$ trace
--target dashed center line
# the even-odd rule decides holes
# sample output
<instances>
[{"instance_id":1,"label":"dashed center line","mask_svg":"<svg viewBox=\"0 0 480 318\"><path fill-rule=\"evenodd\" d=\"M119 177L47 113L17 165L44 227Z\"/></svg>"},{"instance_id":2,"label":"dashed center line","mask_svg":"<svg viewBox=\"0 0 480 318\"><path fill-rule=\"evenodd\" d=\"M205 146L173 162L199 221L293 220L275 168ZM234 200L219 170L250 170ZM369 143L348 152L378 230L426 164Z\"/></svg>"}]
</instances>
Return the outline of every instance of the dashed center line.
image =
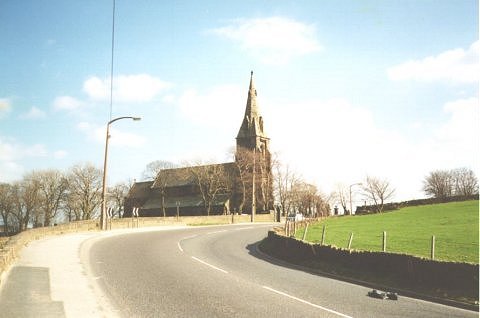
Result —
<instances>
[{"instance_id":1,"label":"dashed center line","mask_svg":"<svg viewBox=\"0 0 480 318\"><path fill-rule=\"evenodd\" d=\"M240 228L236 228L235 230L240 231L238 230L243 230L252 229L255 227L244 227Z\"/></svg>"},{"instance_id":2,"label":"dashed center line","mask_svg":"<svg viewBox=\"0 0 480 318\"><path fill-rule=\"evenodd\" d=\"M217 270L226 274L228 274L228 272L222 269L208 263L193 256L191 256L191 258L197 261L214 269Z\"/></svg>"},{"instance_id":3,"label":"dashed center line","mask_svg":"<svg viewBox=\"0 0 480 318\"><path fill-rule=\"evenodd\" d=\"M278 294L289 298L300 302L311 306L337 315L343 317L348 318L352 318L352 317L333 310L327 308L319 305L314 304L305 300L299 298L285 293L274 289L267 286L261 286L265 289Z\"/></svg>"},{"instance_id":4,"label":"dashed center line","mask_svg":"<svg viewBox=\"0 0 480 318\"><path fill-rule=\"evenodd\" d=\"M227 230L217 230L219 231L208 232L207 235L220 233L227 232Z\"/></svg>"}]
</instances>

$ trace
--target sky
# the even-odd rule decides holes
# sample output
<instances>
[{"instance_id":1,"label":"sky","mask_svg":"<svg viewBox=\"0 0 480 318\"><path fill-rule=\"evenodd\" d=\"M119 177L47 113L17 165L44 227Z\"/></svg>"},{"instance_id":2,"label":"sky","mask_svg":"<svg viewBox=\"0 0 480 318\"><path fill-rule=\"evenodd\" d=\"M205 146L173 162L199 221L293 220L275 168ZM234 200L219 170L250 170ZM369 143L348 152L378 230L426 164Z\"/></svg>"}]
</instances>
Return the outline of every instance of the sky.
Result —
<instances>
[{"instance_id":1,"label":"sky","mask_svg":"<svg viewBox=\"0 0 480 318\"><path fill-rule=\"evenodd\" d=\"M112 55L112 1L102 0L66 1L0 0L0 182L14 182L30 171L53 168L65 170L76 164L90 162L101 169L103 162L107 121L120 116L140 116L142 121L123 120L112 123L108 167L108 184L141 178L146 165L156 159L178 163L200 159L221 162L232 161L231 150L244 115L251 70L254 74L259 108L264 119L266 133L271 139L271 149L281 161L325 193L330 193L340 184L348 186L371 176L388 180L396 190L394 201L423 198L422 181L431 170L467 167L479 174L480 139L478 1L451 0L431 1L327 1L137 1L117 0L115 6L115 34L113 54L113 100L110 108L110 78Z\"/></svg>"}]
</instances>

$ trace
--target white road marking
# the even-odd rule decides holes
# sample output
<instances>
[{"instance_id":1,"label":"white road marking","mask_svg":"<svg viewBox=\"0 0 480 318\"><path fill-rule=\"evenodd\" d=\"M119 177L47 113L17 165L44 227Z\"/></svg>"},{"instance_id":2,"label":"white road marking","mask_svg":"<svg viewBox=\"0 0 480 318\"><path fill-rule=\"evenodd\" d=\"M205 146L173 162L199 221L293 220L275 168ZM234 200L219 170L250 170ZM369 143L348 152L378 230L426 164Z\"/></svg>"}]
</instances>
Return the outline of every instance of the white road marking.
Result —
<instances>
[{"instance_id":1,"label":"white road marking","mask_svg":"<svg viewBox=\"0 0 480 318\"><path fill-rule=\"evenodd\" d=\"M292 299L311 306L320 309L337 315L343 317L347 318L351 318L353 317L338 312L312 303L294 296L285 293L274 289L267 286L261 286L265 289L278 294Z\"/></svg>"},{"instance_id":2,"label":"white road marking","mask_svg":"<svg viewBox=\"0 0 480 318\"><path fill-rule=\"evenodd\" d=\"M252 229L255 227L244 227L242 228L238 228L234 230L243 230Z\"/></svg>"},{"instance_id":3,"label":"white road marking","mask_svg":"<svg viewBox=\"0 0 480 318\"><path fill-rule=\"evenodd\" d=\"M188 236L183 238L177 242L177 245L179 249L182 253L184 252L183 248L182 248L180 243L185 240L191 239L196 237L199 235L190 235L192 236Z\"/></svg>"},{"instance_id":4,"label":"white road marking","mask_svg":"<svg viewBox=\"0 0 480 318\"><path fill-rule=\"evenodd\" d=\"M222 269L208 263L197 258L193 256L191 256L191 258L197 261L214 269L217 270L226 274L228 274L228 272Z\"/></svg>"},{"instance_id":5,"label":"white road marking","mask_svg":"<svg viewBox=\"0 0 480 318\"><path fill-rule=\"evenodd\" d=\"M207 235L219 233L227 232L227 230L220 230L218 231L208 232Z\"/></svg>"}]
</instances>

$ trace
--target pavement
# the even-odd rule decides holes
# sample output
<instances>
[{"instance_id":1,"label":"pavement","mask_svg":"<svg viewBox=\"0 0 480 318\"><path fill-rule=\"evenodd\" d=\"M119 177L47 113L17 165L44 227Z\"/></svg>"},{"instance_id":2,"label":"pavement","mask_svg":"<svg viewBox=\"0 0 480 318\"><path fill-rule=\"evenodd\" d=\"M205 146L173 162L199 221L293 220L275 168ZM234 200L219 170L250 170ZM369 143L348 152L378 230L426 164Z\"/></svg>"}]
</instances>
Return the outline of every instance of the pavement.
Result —
<instances>
[{"instance_id":1,"label":"pavement","mask_svg":"<svg viewBox=\"0 0 480 318\"><path fill-rule=\"evenodd\" d=\"M175 229L180 227L153 227L151 228L114 230L107 232L90 232L69 234L54 236L31 242L23 248L16 262L2 276L0 288L0 317L11 318L36 317L117 317L116 312L102 293L95 280L89 273L87 249L82 248L83 244L92 244L95 240L110 236L119 235L127 233Z\"/></svg>"}]
</instances>

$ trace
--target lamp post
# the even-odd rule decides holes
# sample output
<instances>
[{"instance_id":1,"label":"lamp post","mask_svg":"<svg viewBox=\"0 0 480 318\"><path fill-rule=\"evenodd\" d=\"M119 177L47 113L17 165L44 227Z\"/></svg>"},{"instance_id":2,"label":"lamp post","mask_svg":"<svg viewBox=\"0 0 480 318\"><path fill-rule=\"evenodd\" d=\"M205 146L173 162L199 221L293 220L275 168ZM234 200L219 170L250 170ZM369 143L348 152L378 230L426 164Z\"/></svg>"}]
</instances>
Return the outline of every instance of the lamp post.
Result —
<instances>
[{"instance_id":1,"label":"lamp post","mask_svg":"<svg viewBox=\"0 0 480 318\"><path fill-rule=\"evenodd\" d=\"M141 120L141 117L123 116L110 120L107 125L106 135L105 150L104 156L103 179L102 186L101 209L100 224L101 230L106 230L106 186L107 170L108 148L109 141L110 135L109 131L110 129L110 125L114 122L123 119L131 119L135 121Z\"/></svg>"},{"instance_id":2,"label":"lamp post","mask_svg":"<svg viewBox=\"0 0 480 318\"><path fill-rule=\"evenodd\" d=\"M252 197L251 216L251 220L252 224L255 220L256 206L256 188L255 184L256 180L255 181L256 167L255 157L256 155L256 146L253 150L253 161L252 180Z\"/></svg>"},{"instance_id":3,"label":"lamp post","mask_svg":"<svg viewBox=\"0 0 480 318\"><path fill-rule=\"evenodd\" d=\"M356 185L362 185L361 181L360 183L355 183L350 185L349 187L349 191L350 207L350 215L353 215L353 211L352 198L352 187Z\"/></svg>"}]
</instances>

